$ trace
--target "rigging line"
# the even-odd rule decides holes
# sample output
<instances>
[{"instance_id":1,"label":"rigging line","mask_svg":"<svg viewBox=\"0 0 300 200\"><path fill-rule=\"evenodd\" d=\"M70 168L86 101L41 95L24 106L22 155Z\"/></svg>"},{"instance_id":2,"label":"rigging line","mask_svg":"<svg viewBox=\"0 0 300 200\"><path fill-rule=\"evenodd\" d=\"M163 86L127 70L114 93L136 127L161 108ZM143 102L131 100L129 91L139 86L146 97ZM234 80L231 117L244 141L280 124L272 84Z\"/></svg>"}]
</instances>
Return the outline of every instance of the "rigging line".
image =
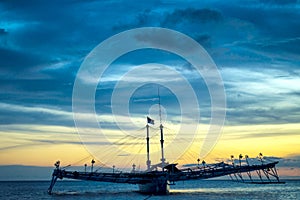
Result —
<instances>
[{"instance_id":1,"label":"rigging line","mask_svg":"<svg viewBox=\"0 0 300 200\"><path fill-rule=\"evenodd\" d=\"M100 159L95 158L93 159L98 162L94 162L97 164L94 164L94 167L96 167L96 166L100 168L107 167L107 168L110 166L108 166L104 163L99 160ZM98 163L99 163L99 164L98 165Z\"/></svg>"},{"instance_id":2,"label":"rigging line","mask_svg":"<svg viewBox=\"0 0 300 200\"><path fill-rule=\"evenodd\" d=\"M160 124L162 124L161 110L161 104L160 95L159 84L158 86L158 92L159 106L159 112Z\"/></svg>"},{"instance_id":3,"label":"rigging line","mask_svg":"<svg viewBox=\"0 0 300 200\"><path fill-rule=\"evenodd\" d=\"M193 161L197 159L199 156L199 152L195 150L192 149L188 149L186 153L187 153L188 157L187 160L193 160Z\"/></svg>"},{"instance_id":4,"label":"rigging line","mask_svg":"<svg viewBox=\"0 0 300 200\"><path fill-rule=\"evenodd\" d=\"M146 129L146 125L141 128L139 129L134 130L137 131L144 131Z\"/></svg>"},{"instance_id":5,"label":"rigging line","mask_svg":"<svg viewBox=\"0 0 300 200\"><path fill-rule=\"evenodd\" d=\"M104 157L108 159L111 159L113 157L118 156L119 153L130 150L133 147L140 146L140 145L145 143L140 140L142 139L137 138L133 138L133 140L129 142L132 144L126 145L129 143L124 142L124 145L119 145L124 149L119 149L119 151L112 150L112 148L108 149L110 150L112 151L107 152L105 156Z\"/></svg>"},{"instance_id":6,"label":"rigging line","mask_svg":"<svg viewBox=\"0 0 300 200\"><path fill-rule=\"evenodd\" d=\"M129 147L129 148L134 147L140 145L144 143L145 142L139 139L135 139L135 141L133 138L133 140L122 143L119 143L118 146L122 146Z\"/></svg>"},{"instance_id":7,"label":"rigging line","mask_svg":"<svg viewBox=\"0 0 300 200\"><path fill-rule=\"evenodd\" d=\"M129 130L132 132L141 132L145 130L146 129L146 125L141 128L133 130Z\"/></svg>"},{"instance_id":8,"label":"rigging line","mask_svg":"<svg viewBox=\"0 0 300 200\"><path fill-rule=\"evenodd\" d=\"M174 131L175 133L175 130L168 127L169 126L164 126L164 128L170 130L170 131Z\"/></svg>"},{"instance_id":9,"label":"rigging line","mask_svg":"<svg viewBox=\"0 0 300 200\"><path fill-rule=\"evenodd\" d=\"M112 145L107 147L99 147L99 149L93 153L96 154L97 154L101 152L102 156L103 154L105 158L107 155L112 153L113 152L115 151L111 151L116 147L114 146L118 144L116 144L112 143Z\"/></svg>"},{"instance_id":10,"label":"rigging line","mask_svg":"<svg viewBox=\"0 0 300 200\"><path fill-rule=\"evenodd\" d=\"M192 143L191 140L191 139L183 137L173 137L172 136L173 140L177 141L177 143L182 143L180 142L188 143Z\"/></svg>"},{"instance_id":11,"label":"rigging line","mask_svg":"<svg viewBox=\"0 0 300 200\"><path fill-rule=\"evenodd\" d=\"M93 166L95 170L94 169L95 172L102 168L108 168L108 166L104 165L94 164ZM95 163L101 162L100 163L102 162L100 161L99 160L95 158L96 159L92 159L95 160ZM90 166L86 166L90 168L92 167Z\"/></svg>"},{"instance_id":12,"label":"rigging line","mask_svg":"<svg viewBox=\"0 0 300 200\"><path fill-rule=\"evenodd\" d=\"M130 135L128 135L116 141L112 142L111 141L112 145L123 145L128 143L128 141L136 140L138 138Z\"/></svg>"},{"instance_id":13,"label":"rigging line","mask_svg":"<svg viewBox=\"0 0 300 200\"><path fill-rule=\"evenodd\" d=\"M129 145L137 143L138 143L138 144L143 142L141 141L145 139L144 138L140 138L135 137L131 138L129 139L131 140L121 141L123 142L113 143L116 145Z\"/></svg>"},{"instance_id":14,"label":"rigging line","mask_svg":"<svg viewBox=\"0 0 300 200\"><path fill-rule=\"evenodd\" d=\"M89 151L86 151L90 154L89 155L85 157L78 161L71 164L72 165L78 164L78 163L88 159L89 158L94 158L94 154L93 156ZM131 136L124 136L126 137L124 137L120 139L115 142L113 142L113 144L119 142L117 141L121 141L127 139L127 138L129 139L127 140L132 139ZM95 152L96 153L93 154L98 153L104 149L101 148ZM107 148L107 151L111 151L111 148L114 148L112 147L110 148ZM99 159L98 161L104 165L105 166L104 162L103 164ZM131 138L128 138L128 137L129 137Z\"/></svg>"},{"instance_id":15,"label":"rigging line","mask_svg":"<svg viewBox=\"0 0 300 200\"><path fill-rule=\"evenodd\" d=\"M136 158L134 157L130 159L126 158L124 158L128 156L126 156L122 159L122 162L121 163L117 163L123 165L120 167L115 168L120 171L130 171L130 167L133 163L133 160Z\"/></svg>"},{"instance_id":16,"label":"rigging line","mask_svg":"<svg viewBox=\"0 0 300 200\"><path fill-rule=\"evenodd\" d=\"M146 128L146 125L142 127L143 128L132 130L127 130L125 131L130 131L132 133L137 133L137 136L133 136L129 134L126 134L126 136L137 137L138 136L139 137L143 135Z\"/></svg>"},{"instance_id":17,"label":"rigging line","mask_svg":"<svg viewBox=\"0 0 300 200\"><path fill-rule=\"evenodd\" d=\"M212 150L209 154L211 158L212 157L216 157L216 159L223 159L224 161L224 154L222 154L217 151ZM228 160L230 156L228 154Z\"/></svg>"},{"instance_id":18,"label":"rigging line","mask_svg":"<svg viewBox=\"0 0 300 200\"><path fill-rule=\"evenodd\" d=\"M195 156L192 156L186 151L184 152L180 155L176 157L174 157L174 160L182 160L186 161L192 159L190 158Z\"/></svg>"},{"instance_id":19,"label":"rigging line","mask_svg":"<svg viewBox=\"0 0 300 200\"><path fill-rule=\"evenodd\" d=\"M113 151L115 150L115 146L113 146L106 148L103 152L103 148L100 148L98 152L102 151L102 158L103 162L106 162L114 156L113 154L115 154L115 155L121 152L119 151Z\"/></svg>"},{"instance_id":20,"label":"rigging line","mask_svg":"<svg viewBox=\"0 0 300 200\"><path fill-rule=\"evenodd\" d=\"M136 159L137 156L133 156L133 158L132 159L128 161L126 166L127 166L133 163L133 160ZM138 151L139 152L141 152L144 147L143 145Z\"/></svg>"},{"instance_id":21,"label":"rigging line","mask_svg":"<svg viewBox=\"0 0 300 200\"><path fill-rule=\"evenodd\" d=\"M123 147L124 151L128 152L132 152L132 150L137 148L141 146L143 146L143 144L142 143L138 143L130 146L127 146Z\"/></svg>"},{"instance_id":22,"label":"rigging line","mask_svg":"<svg viewBox=\"0 0 300 200\"><path fill-rule=\"evenodd\" d=\"M138 142L139 145L141 142L136 141L138 140L140 140L129 135L126 135L126 136L119 139L115 142L113 142L114 145L114 143L116 144L117 142L121 142L121 145L126 144L126 141L132 140L133 137L137 143ZM89 158L94 158L94 155L92 155L88 150L89 155L78 161L72 164L73 165L77 164L83 161L83 160L87 160ZM110 154L113 147L109 148L106 148L106 151L102 152L102 153L106 154L105 157L109 155ZM108 167L107 165L103 163L98 159L96 159L101 165L101 167ZM101 148L94 153L94 154L100 152L101 151L103 151L103 148ZM143 129L145 129L144 127ZM141 128L140 130L142 130Z\"/></svg>"},{"instance_id":23,"label":"rigging line","mask_svg":"<svg viewBox=\"0 0 300 200\"><path fill-rule=\"evenodd\" d=\"M197 148L199 151L198 151L194 148L190 148L185 152L186 153L182 155L180 159L189 160L195 161L193 160L197 158L200 156L200 148L201 147ZM203 159L205 158L200 158Z\"/></svg>"},{"instance_id":24,"label":"rigging line","mask_svg":"<svg viewBox=\"0 0 300 200\"><path fill-rule=\"evenodd\" d=\"M160 127L155 127L149 126L150 129L155 130L160 130Z\"/></svg>"},{"instance_id":25,"label":"rigging line","mask_svg":"<svg viewBox=\"0 0 300 200\"><path fill-rule=\"evenodd\" d=\"M133 138L137 138L141 137L145 135L145 131L144 133L145 130L146 129L137 131L132 131L131 134L126 134L126 136L124 137ZM127 138L123 138L125 139Z\"/></svg>"},{"instance_id":26,"label":"rigging line","mask_svg":"<svg viewBox=\"0 0 300 200\"><path fill-rule=\"evenodd\" d=\"M70 164L72 166L76 165L75 166L77 165L75 164L78 164L83 161L88 159L89 158L93 158L93 155L88 151L87 151L89 155L85 157L80 160Z\"/></svg>"},{"instance_id":27,"label":"rigging line","mask_svg":"<svg viewBox=\"0 0 300 200\"><path fill-rule=\"evenodd\" d=\"M123 151L127 151L125 150L131 147L129 146L133 146L132 144L128 144L129 140L128 139L126 143L126 140L125 142L113 145L111 147L107 148L105 152L103 153L102 154L104 158L108 158L111 159L112 157L117 155ZM133 139L129 142L133 143L137 141ZM116 147L117 145L117 149Z\"/></svg>"},{"instance_id":28,"label":"rigging line","mask_svg":"<svg viewBox=\"0 0 300 200\"><path fill-rule=\"evenodd\" d=\"M94 160L98 161L96 162L94 163L98 163L98 162L102 165L97 164L93 166L95 167L93 168L97 169L94 171L97 171L101 169L102 168L106 168L104 167L108 168L110 167L106 165L99 160L100 159L94 158ZM95 168L96 166L97 168L98 169Z\"/></svg>"},{"instance_id":29,"label":"rigging line","mask_svg":"<svg viewBox=\"0 0 300 200\"><path fill-rule=\"evenodd\" d=\"M182 164L190 164L195 162L197 157L196 157L193 155L189 153L184 153L186 154L182 155L178 158L178 161Z\"/></svg>"},{"instance_id":30,"label":"rigging line","mask_svg":"<svg viewBox=\"0 0 300 200\"><path fill-rule=\"evenodd\" d=\"M141 155L138 155L135 159L135 164L140 167L142 164L142 167L146 166L146 159L143 158L145 157ZM140 154L143 149L146 149L143 147L137 152Z\"/></svg>"},{"instance_id":31,"label":"rigging line","mask_svg":"<svg viewBox=\"0 0 300 200\"><path fill-rule=\"evenodd\" d=\"M139 154L141 152L143 148L145 148L146 145L145 144L143 145L142 146L138 152Z\"/></svg>"},{"instance_id":32,"label":"rigging line","mask_svg":"<svg viewBox=\"0 0 300 200\"><path fill-rule=\"evenodd\" d=\"M198 157L197 155L200 153L192 148L189 148L185 150L184 153L178 158L186 161L188 161L193 160L197 158ZM195 157L196 154L197 157Z\"/></svg>"}]
</instances>

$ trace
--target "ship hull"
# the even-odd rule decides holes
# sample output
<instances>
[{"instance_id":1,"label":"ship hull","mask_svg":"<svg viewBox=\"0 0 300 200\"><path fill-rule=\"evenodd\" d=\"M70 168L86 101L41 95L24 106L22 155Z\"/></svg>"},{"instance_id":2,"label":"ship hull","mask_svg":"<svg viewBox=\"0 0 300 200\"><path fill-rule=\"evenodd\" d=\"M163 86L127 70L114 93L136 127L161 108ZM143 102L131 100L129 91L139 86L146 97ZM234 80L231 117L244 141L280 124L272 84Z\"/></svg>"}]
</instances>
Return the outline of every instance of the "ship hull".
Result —
<instances>
[{"instance_id":1,"label":"ship hull","mask_svg":"<svg viewBox=\"0 0 300 200\"><path fill-rule=\"evenodd\" d=\"M139 190L141 193L150 194L157 194L164 195L169 194L170 186L168 181L162 181L164 182L159 181L155 181L155 182L143 184L139 184Z\"/></svg>"}]
</instances>

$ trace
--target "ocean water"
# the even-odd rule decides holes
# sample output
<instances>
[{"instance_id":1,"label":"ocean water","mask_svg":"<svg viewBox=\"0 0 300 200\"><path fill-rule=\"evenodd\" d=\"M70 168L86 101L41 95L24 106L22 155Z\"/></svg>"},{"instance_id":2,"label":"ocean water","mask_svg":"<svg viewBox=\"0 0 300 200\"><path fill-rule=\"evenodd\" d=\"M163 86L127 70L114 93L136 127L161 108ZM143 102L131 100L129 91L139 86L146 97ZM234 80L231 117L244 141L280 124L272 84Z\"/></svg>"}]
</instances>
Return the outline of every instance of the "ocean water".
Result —
<instances>
[{"instance_id":1,"label":"ocean water","mask_svg":"<svg viewBox=\"0 0 300 200\"><path fill-rule=\"evenodd\" d=\"M140 199L147 199L151 200L164 199L180 200L191 199L207 199L220 200L218 199L232 200L275 199L300 199L300 180L286 180L285 184L260 185L240 183L230 181L216 180L205 180L178 182L174 185L171 186L170 195L164 196L146 195L138 193L138 186L134 185L110 183L75 181L61 181L59 179L54 187L52 196L47 194L47 188L49 187L50 181L4 181L0 182L0 199L25 199L36 200L45 199L49 200L64 199L76 199L80 200L95 199L119 200Z\"/></svg>"}]
</instances>

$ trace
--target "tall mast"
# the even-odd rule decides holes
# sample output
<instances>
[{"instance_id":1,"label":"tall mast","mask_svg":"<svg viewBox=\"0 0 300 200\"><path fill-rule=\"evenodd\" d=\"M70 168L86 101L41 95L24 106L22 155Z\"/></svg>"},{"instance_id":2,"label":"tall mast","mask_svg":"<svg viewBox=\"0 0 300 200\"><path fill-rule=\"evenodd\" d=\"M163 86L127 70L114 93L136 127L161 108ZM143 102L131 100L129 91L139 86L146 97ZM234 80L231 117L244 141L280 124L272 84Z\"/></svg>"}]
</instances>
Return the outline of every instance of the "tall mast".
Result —
<instances>
[{"instance_id":1,"label":"tall mast","mask_svg":"<svg viewBox=\"0 0 300 200\"><path fill-rule=\"evenodd\" d=\"M160 98L160 94L159 85L158 88L158 93L159 107L159 112L160 124L162 124L161 110L161 103Z\"/></svg>"},{"instance_id":2,"label":"tall mast","mask_svg":"<svg viewBox=\"0 0 300 200\"><path fill-rule=\"evenodd\" d=\"M162 170L164 170L165 162L164 153L164 149L163 145L164 147L163 131L162 119L161 114L161 109L160 94L159 87L158 85L158 90L159 106L159 110L160 124L161 141L160 139L161 146L161 156Z\"/></svg>"},{"instance_id":3,"label":"tall mast","mask_svg":"<svg viewBox=\"0 0 300 200\"><path fill-rule=\"evenodd\" d=\"M149 171L151 166L151 164L149 152L149 131L148 118L147 121L147 126L146 124L147 132L147 138L146 136L147 144L147 159L146 163L147 167L147 171Z\"/></svg>"}]
</instances>

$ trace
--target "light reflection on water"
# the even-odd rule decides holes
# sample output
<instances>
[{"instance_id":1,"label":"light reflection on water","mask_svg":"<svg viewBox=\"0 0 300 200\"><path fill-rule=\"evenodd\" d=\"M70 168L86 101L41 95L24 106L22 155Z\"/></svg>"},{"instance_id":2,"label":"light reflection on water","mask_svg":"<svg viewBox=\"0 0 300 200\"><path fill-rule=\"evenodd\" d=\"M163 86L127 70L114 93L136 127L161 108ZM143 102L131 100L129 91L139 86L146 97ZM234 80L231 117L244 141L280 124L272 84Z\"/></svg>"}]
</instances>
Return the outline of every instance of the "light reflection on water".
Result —
<instances>
[{"instance_id":1,"label":"light reflection on water","mask_svg":"<svg viewBox=\"0 0 300 200\"><path fill-rule=\"evenodd\" d=\"M267 185L245 184L241 183L231 183L227 181L207 181L201 183L203 184L196 183L192 185L188 185L183 188L177 188L170 191L172 195L176 196L180 196L199 199L238 199L246 200L255 199L300 199L300 181L289 181L285 184Z\"/></svg>"},{"instance_id":2,"label":"light reflection on water","mask_svg":"<svg viewBox=\"0 0 300 200\"><path fill-rule=\"evenodd\" d=\"M289 181L285 184L269 185L263 185L245 184L228 181L195 181L179 182L175 185L171 185L170 195L166 196L144 195L137 192L138 188L137 185L117 184L93 182L86 182L76 181L72 182L66 181L58 181L54 188L53 195L49 196L46 191L50 183L49 181L38 182L34 181L20 182L0 182L0 199L42 199L46 200L61 199L77 199L81 200L94 199L120 200L141 199L157 200L162 199L178 200L197 199L206 199L211 200L220 199L231 200L274 199L300 199L300 180L296 181Z\"/></svg>"},{"instance_id":3,"label":"light reflection on water","mask_svg":"<svg viewBox=\"0 0 300 200\"><path fill-rule=\"evenodd\" d=\"M223 189L217 189L213 188L209 189L210 188L205 189L199 188L194 188L190 189L174 189L170 191L173 194L180 193L184 194L189 193L219 193L230 192Z\"/></svg>"}]
</instances>

